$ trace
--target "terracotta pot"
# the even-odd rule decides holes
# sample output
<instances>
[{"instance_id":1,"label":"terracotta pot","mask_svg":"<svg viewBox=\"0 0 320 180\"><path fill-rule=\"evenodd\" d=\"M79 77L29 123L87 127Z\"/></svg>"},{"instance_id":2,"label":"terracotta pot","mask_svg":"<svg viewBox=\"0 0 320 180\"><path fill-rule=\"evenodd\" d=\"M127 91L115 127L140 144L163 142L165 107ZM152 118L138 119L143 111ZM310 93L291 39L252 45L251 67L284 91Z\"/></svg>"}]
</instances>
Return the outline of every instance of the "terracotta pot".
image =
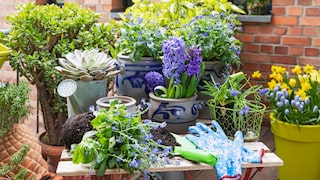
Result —
<instances>
[{"instance_id":1,"label":"terracotta pot","mask_svg":"<svg viewBox=\"0 0 320 180\"><path fill-rule=\"evenodd\" d=\"M26 157L21 161L18 168L24 168L28 171L24 179L39 179L47 174L47 165L45 161L41 155L41 147L38 143L36 136L36 134L31 131L27 126L20 124L15 124L11 129L6 135L0 137L0 167L3 167L3 165L8 163L11 159L12 155L20 150L24 144L29 144L30 148L28 152ZM18 169L13 169L11 173L16 174Z\"/></svg>"},{"instance_id":2,"label":"terracotta pot","mask_svg":"<svg viewBox=\"0 0 320 180\"><path fill-rule=\"evenodd\" d=\"M47 163L48 169L50 172L56 172L57 166L59 162L61 154L64 149L64 146L54 146L46 144L43 142L42 142L44 138L46 132L45 131L38 133L38 142L43 150L41 150L43 158L46 159Z\"/></svg>"}]
</instances>

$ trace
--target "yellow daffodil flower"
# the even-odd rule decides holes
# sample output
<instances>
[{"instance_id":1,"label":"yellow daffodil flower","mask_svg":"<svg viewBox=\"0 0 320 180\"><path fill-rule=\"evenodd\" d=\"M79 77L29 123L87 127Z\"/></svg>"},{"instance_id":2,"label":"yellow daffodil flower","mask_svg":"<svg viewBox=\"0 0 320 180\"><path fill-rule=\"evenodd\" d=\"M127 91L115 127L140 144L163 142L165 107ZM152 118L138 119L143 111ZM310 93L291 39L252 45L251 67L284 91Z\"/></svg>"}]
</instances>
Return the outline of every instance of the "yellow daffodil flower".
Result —
<instances>
[{"instance_id":1,"label":"yellow daffodil flower","mask_svg":"<svg viewBox=\"0 0 320 180\"><path fill-rule=\"evenodd\" d=\"M274 89L276 87L277 83L275 80L270 80L272 81L268 82L268 88L270 89Z\"/></svg>"},{"instance_id":2,"label":"yellow daffodil flower","mask_svg":"<svg viewBox=\"0 0 320 180\"><path fill-rule=\"evenodd\" d=\"M306 98L307 97L306 93L303 89L299 89L296 93L296 95L300 96L302 99L303 102Z\"/></svg>"},{"instance_id":3,"label":"yellow daffodil flower","mask_svg":"<svg viewBox=\"0 0 320 180\"><path fill-rule=\"evenodd\" d=\"M294 74L302 74L302 71L301 66L297 65L292 69L291 68L291 72Z\"/></svg>"},{"instance_id":4,"label":"yellow daffodil flower","mask_svg":"<svg viewBox=\"0 0 320 180\"><path fill-rule=\"evenodd\" d=\"M310 74L314 69L314 66L307 64L308 65L304 66L304 71L306 74Z\"/></svg>"},{"instance_id":5,"label":"yellow daffodil flower","mask_svg":"<svg viewBox=\"0 0 320 180\"><path fill-rule=\"evenodd\" d=\"M261 78L262 77L262 73L261 75L260 71L254 71L253 75L252 73L252 78Z\"/></svg>"},{"instance_id":6,"label":"yellow daffodil flower","mask_svg":"<svg viewBox=\"0 0 320 180\"><path fill-rule=\"evenodd\" d=\"M297 82L296 79L292 78L290 78L289 80L289 84L292 88L293 87L295 86Z\"/></svg>"}]
</instances>

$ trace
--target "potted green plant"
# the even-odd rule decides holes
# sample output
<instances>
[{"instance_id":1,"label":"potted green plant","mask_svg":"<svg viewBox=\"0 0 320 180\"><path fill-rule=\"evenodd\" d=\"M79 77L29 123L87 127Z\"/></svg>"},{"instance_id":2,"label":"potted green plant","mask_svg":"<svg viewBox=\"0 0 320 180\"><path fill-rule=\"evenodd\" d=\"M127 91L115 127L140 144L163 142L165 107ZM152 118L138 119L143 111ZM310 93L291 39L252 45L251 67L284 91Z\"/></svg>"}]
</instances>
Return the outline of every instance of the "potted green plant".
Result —
<instances>
[{"instance_id":1,"label":"potted green plant","mask_svg":"<svg viewBox=\"0 0 320 180\"><path fill-rule=\"evenodd\" d=\"M217 120L228 137L233 137L236 131L242 131L244 138L244 140L249 141L255 140L259 138L261 125L266 107L261 101L261 96L265 95L268 91L266 89L262 89L262 85L252 85L249 80L243 72L237 72L227 77L225 82L221 84L216 82L213 77L211 81L206 81L202 89L204 89L200 92L211 97L207 102L207 105L210 106L212 119Z\"/></svg>"},{"instance_id":2,"label":"potted green plant","mask_svg":"<svg viewBox=\"0 0 320 180\"><path fill-rule=\"evenodd\" d=\"M21 81L18 85L0 82L0 158L0 179L39 179L46 175L47 171L47 167L45 161L42 157L41 152L41 148L34 133L23 123L25 118L28 116L29 112L28 102L30 89L25 81Z\"/></svg>"},{"instance_id":3,"label":"potted green plant","mask_svg":"<svg viewBox=\"0 0 320 180\"><path fill-rule=\"evenodd\" d=\"M54 68L61 73L67 80L59 84L58 93L63 96L67 96L68 104L68 117L71 117L72 115L84 113L89 111L90 106L95 106L97 99L107 96L108 86L108 79L114 78L114 76L121 72L116 69L116 60L112 58L105 53L101 52L97 49L86 50L82 51L77 49L73 52L70 52L64 56L66 58L59 58L59 65ZM60 92L61 88L68 88L64 87L64 82L73 83L74 85L73 93L69 92L69 93L61 91ZM70 88L69 91L72 91Z\"/></svg>"},{"instance_id":4,"label":"potted green plant","mask_svg":"<svg viewBox=\"0 0 320 180\"><path fill-rule=\"evenodd\" d=\"M271 129L274 135L275 143L277 154L285 163L285 166L279 167L278 171L280 179L299 179L303 178L310 179L319 179L320 177L318 170L320 163L317 159L319 159L320 143L319 137L320 127L320 99L319 95L320 91L320 70L315 70L314 66L306 64L303 68L301 66L297 65L288 72L286 67L278 66L275 65L271 67L270 79L268 83L269 92L267 98L270 104L271 115L270 117ZM304 154L303 158L298 160L296 158L297 153L301 153L302 151ZM299 163L299 168L296 167L296 163Z\"/></svg>"},{"instance_id":5,"label":"potted green plant","mask_svg":"<svg viewBox=\"0 0 320 180\"><path fill-rule=\"evenodd\" d=\"M160 26L155 22L145 20L141 18L134 18L129 15L122 20L122 27L120 32L120 36L117 41L115 47L118 53L119 53L118 58L119 65L123 72L116 77L116 86L117 94L121 95L134 97L137 101L138 104L141 99L147 97L146 88L144 80L144 76L147 72L152 71L161 71L161 59L162 53L161 49L163 41L167 38L166 29Z\"/></svg>"},{"instance_id":6,"label":"potted green plant","mask_svg":"<svg viewBox=\"0 0 320 180\"><path fill-rule=\"evenodd\" d=\"M81 163L89 166L92 170L91 174L104 175L106 169L117 168L122 169L132 175L137 171L142 171L144 175L148 175L148 168L152 166L159 166L167 164L170 160L166 157L171 151L173 147L163 145L161 140L153 140L154 136L150 133L154 130L165 127L165 124L154 123L149 120L141 120L140 114L128 114L125 104L118 104L117 100L110 102L110 108L107 110L103 108L97 112L96 117L91 122L93 130L86 133L83 137L81 142L73 147L72 154L73 154L72 161L73 163L77 164Z\"/></svg>"},{"instance_id":7,"label":"potted green plant","mask_svg":"<svg viewBox=\"0 0 320 180\"><path fill-rule=\"evenodd\" d=\"M6 45L12 49L10 64L14 70L18 71L19 75L25 77L30 83L36 87L42 113L41 117L44 123L47 144L52 145L63 145L62 138L62 127L67 118L67 111L66 100L62 97L58 95L56 89L58 85L64 78L55 68L58 64L58 59L69 52L79 49L87 49L99 47L100 43L110 42L107 38L114 36L105 36L105 41L91 37L100 36L99 27L105 27L96 25L100 16L90 9L84 8L74 3L65 3L63 7L53 5L46 5L38 6L34 3L25 3L17 6L18 12L8 15L7 20L12 27L8 36L3 40Z\"/></svg>"},{"instance_id":8,"label":"potted green plant","mask_svg":"<svg viewBox=\"0 0 320 180\"><path fill-rule=\"evenodd\" d=\"M199 109L201 108L201 104L196 103L197 91L197 87L205 68L200 55L201 51L195 47L187 47L182 39L178 37L172 37L163 43L163 51L164 55L163 60L163 75L157 72L148 72L145 77L150 94L149 93L151 106L148 112L149 119L161 122L165 121L168 125L169 130L176 133L184 133L188 132L188 127L194 124L198 114ZM169 81L166 85L165 81Z\"/></svg>"},{"instance_id":9,"label":"potted green plant","mask_svg":"<svg viewBox=\"0 0 320 180\"><path fill-rule=\"evenodd\" d=\"M246 0L246 5L247 5L246 7L249 15L263 15L267 14L267 10L266 3L270 0Z\"/></svg>"}]
</instances>

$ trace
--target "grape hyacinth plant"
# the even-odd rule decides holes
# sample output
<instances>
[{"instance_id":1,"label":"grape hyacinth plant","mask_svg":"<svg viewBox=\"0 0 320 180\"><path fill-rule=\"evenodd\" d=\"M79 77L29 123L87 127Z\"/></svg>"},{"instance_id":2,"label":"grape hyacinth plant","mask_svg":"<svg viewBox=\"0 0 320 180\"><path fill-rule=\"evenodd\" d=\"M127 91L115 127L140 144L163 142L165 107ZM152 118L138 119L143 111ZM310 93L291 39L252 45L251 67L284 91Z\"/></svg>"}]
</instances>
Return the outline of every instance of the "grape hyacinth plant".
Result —
<instances>
[{"instance_id":1,"label":"grape hyacinth plant","mask_svg":"<svg viewBox=\"0 0 320 180\"><path fill-rule=\"evenodd\" d=\"M184 41L179 37L171 37L170 39L164 42L162 47L163 55L163 75L159 73L153 72L148 72L145 76L146 83L150 92L154 92L155 96L166 98L187 98L193 96L197 92L197 88L199 81L202 76L204 72L205 66L200 55L202 51L195 47L185 47ZM164 86L164 81L165 77L169 82L167 87Z\"/></svg>"},{"instance_id":2,"label":"grape hyacinth plant","mask_svg":"<svg viewBox=\"0 0 320 180\"><path fill-rule=\"evenodd\" d=\"M148 170L151 166L153 167L162 166L172 162L167 157L172 150L172 146L166 146L162 144L161 140L155 140L150 130L155 130L158 128L164 128L167 123L156 123L149 120L141 120L140 113L136 114L129 114L124 104L118 104L117 100L111 102L109 110L103 108L96 112L96 116L91 122L93 130L86 133L83 137L82 141L72 147L73 158L72 161L76 164L90 164L91 174L97 174L99 177L105 173L106 169L113 168L123 169L131 175L133 175L135 171L142 171L148 180Z\"/></svg>"},{"instance_id":3,"label":"grape hyacinth plant","mask_svg":"<svg viewBox=\"0 0 320 180\"><path fill-rule=\"evenodd\" d=\"M320 124L320 109L319 111L320 103L320 70L315 70L313 66L307 64L303 67L297 65L291 69L291 73L287 71L286 67L277 66L275 65L271 67L271 73L269 76L270 80L268 83L269 92L267 98L269 100L272 113L271 119L276 119L293 124L300 125L313 125Z\"/></svg>"}]
</instances>

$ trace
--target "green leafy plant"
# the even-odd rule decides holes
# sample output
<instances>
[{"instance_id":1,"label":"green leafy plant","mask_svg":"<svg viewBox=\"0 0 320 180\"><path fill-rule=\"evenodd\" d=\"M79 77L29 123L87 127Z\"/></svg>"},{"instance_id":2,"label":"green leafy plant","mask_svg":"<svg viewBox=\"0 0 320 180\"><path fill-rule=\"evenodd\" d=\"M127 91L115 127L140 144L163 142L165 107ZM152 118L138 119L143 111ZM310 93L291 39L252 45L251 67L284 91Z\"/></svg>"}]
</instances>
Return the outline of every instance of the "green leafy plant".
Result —
<instances>
[{"instance_id":1,"label":"green leafy plant","mask_svg":"<svg viewBox=\"0 0 320 180\"><path fill-rule=\"evenodd\" d=\"M44 125L48 138L48 144L53 145L63 145L61 134L62 126L67 118L67 109L65 99L61 97L57 94L56 87L64 78L54 67L58 65L58 58L62 57L66 54L77 49L106 48L106 43L110 37L114 37L113 35L107 36L105 41L91 37L103 37L100 33L105 32L97 28L107 29L103 26L95 26L99 19L99 15L90 9L84 8L74 3L65 3L63 7L53 5L46 5L38 6L33 3L28 3L17 6L18 12L12 14L7 17L7 22L12 25L10 33L6 38L2 40L8 46L12 49L12 55L10 59L10 64L14 70L18 71L20 75L25 77L28 81L36 87L40 103Z\"/></svg>"},{"instance_id":2,"label":"green leafy plant","mask_svg":"<svg viewBox=\"0 0 320 180\"><path fill-rule=\"evenodd\" d=\"M262 85L252 85L249 78L242 72L237 72L227 77L224 83L220 84L215 82L213 77L211 82L205 80L204 83L203 90L200 92L211 97L207 102L207 104L212 110L212 118L217 120L224 129L225 133L231 138L238 129L244 133L244 138L247 139L256 138L260 133L260 128L262 120L266 107L261 101L261 97L268 93L268 89L262 89Z\"/></svg>"},{"instance_id":3,"label":"green leafy plant","mask_svg":"<svg viewBox=\"0 0 320 180\"><path fill-rule=\"evenodd\" d=\"M213 12L224 13L228 13L234 12L245 13L245 12L230 2L223 0L202 0L198 1L192 0L163 0L156 2L150 2L150 0L133 0L134 3L131 7L127 8L125 14L127 15L131 15L136 18L142 18L148 21L158 22L159 25L168 29L168 35L177 35L174 31L179 28L191 21L192 18L199 15L207 15Z\"/></svg>"},{"instance_id":4,"label":"green leafy plant","mask_svg":"<svg viewBox=\"0 0 320 180\"><path fill-rule=\"evenodd\" d=\"M319 97L320 89L320 71L314 69L314 66L308 65L302 67L298 65L291 69L291 73L287 71L285 67L275 65L271 67L270 81L268 83L268 88L270 91L267 97L270 103L270 110L272 110L271 119L272 120L276 119L293 124L300 125L311 125L320 124L320 95Z\"/></svg>"},{"instance_id":5,"label":"green leafy plant","mask_svg":"<svg viewBox=\"0 0 320 180\"><path fill-rule=\"evenodd\" d=\"M163 41L167 38L166 29L160 26L157 22L151 21L147 21L141 18L138 19L128 15L122 22L122 26L119 39L116 43L116 48L119 53L126 55L128 55L131 61L140 61L142 57L151 57L157 60L161 59L162 53L161 49Z\"/></svg>"},{"instance_id":6,"label":"green leafy plant","mask_svg":"<svg viewBox=\"0 0 320 180\"><path fill-rule=\"evenodd\" d=\"M219 61L220 66L231 65L235 64L239 66L240 64L240 59L238 55L240 54L241 48L242 43L235 37L236 33L242 28L233 20L237 17L233 14L228 15L224 13L218 13L209 15L202 16L202 15L194 17L191 22L183 26L179 31L188 46L195 46L201 49L202 51L201 55L204 61Z\"/></svg>"},{"instance_id":7,"label":"green leafy plant","mask_svg":"<svg viewBox=\"0 0 320 180\"><path fill-rule=\"evenodd\" d=\"M2 83L1 81L0 88L0 115L1 113L0 120L0 137L7 133L12 127L15 123L22 123L25 117L26 118L27 117L29 113L29 109L26 103L29 99L29 95L30 89L25 81L21 81L18 85L16 85L9 83Z\"/></svg>"},{"instance_id":8,"label":"green leafy plant","mask_svg":"<svg viewBox=\"0 0 320 180\"><path fill-rule=\"evenodd\" d=\"M30 145L26 144L24 144L20 150L13 155L10 161L2 166L0 166L0 178L3 177L6 179L15 179L20 180L24 179L27 173L27 171L25 168L21 168L19 165L22 160L26 157L28 152L30 148ZM12 172L17 172L15 173Z\"/></svg>"},{"instance_id":9,"label":"green leafy plant","mask_svg":"<svg viewBox=\"0 0 320 180\"><path fill-rule=\"evenodd\" d=\"M97 175L103 175L106 169L113 168L123 169L132 175L136 171L144 171L145 174L149 167L166 164L165 159L159 159L166 157L173 148L162 145L160 141L158 142L154 141L150 130L165 126L165 124L152 123L149 119L142 122L140 114L129 114L124 104L118 104L118 100L115 100L110 103L110 108L107 110L103 108L97 113L95 118L91 122L93 130L86 133L83 137L81 142L72 147L73 158L72 161L76 164L82 163L89 164L92 171L96 170Z\"/></svg>"}]
</instances>

